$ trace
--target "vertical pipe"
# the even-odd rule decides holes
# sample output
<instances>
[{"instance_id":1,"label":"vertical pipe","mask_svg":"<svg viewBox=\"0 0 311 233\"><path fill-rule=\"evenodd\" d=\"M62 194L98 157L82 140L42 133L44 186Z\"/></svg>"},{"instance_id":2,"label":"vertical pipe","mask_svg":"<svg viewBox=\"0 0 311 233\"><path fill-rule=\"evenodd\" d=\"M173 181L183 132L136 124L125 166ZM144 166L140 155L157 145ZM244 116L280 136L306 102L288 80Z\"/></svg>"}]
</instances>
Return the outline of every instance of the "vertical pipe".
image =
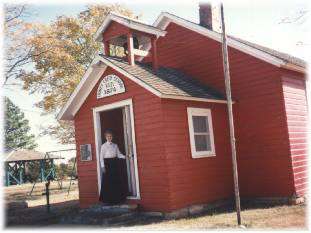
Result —
<instances>
[{"instance_id":1,"label":"vertical pipe","mask_svg":"<svg viewBox=\"0 0 311 233\"><path fill-rule=\"evenodd\" d=\"M237 218L238 225L241 225L241 219L240 210L241 212L240 203L239 189L238 178L237 164L236 153L235 137L234 128L233 114L232 105L231 88L230 79L229 64L228 57L228 53L225 28L224 15L223 4L221 3L221 12L222 34L222 42L223 60L223 64L225 80L226 94L229 120L230 134L230 138L232 154L233 175L234 181L235 203L236 204Z\"/></svg>"}]
</instances>

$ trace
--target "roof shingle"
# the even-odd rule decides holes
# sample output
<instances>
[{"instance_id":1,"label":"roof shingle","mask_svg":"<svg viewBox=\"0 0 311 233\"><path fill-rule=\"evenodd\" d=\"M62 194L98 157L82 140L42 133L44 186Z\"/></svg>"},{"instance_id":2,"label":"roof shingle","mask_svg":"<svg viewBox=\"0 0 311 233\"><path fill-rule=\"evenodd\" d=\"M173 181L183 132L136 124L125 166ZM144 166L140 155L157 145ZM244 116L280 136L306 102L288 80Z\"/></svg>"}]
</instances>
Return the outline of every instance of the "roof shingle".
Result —
<instances>
[{"instance_id":1,"label":"roof shingle","mask_svg":"<svg viewBox=\"0 0 311 233\"><path fill-rule=\"evenodd\" d=\"M121 58L112 57L100 55L105 59L112 63L136 78L144 82L144 83L160 92L162 94L167 95L171 95L185 97L191 97L211 99L220 100L225 100L222 94L215 90L201 83L190 77L182 72L172 68L160 67L155 74L150 64L142 63L136 61L134 66L129 65L126 61Z\"/></svg>"}]
</instances>

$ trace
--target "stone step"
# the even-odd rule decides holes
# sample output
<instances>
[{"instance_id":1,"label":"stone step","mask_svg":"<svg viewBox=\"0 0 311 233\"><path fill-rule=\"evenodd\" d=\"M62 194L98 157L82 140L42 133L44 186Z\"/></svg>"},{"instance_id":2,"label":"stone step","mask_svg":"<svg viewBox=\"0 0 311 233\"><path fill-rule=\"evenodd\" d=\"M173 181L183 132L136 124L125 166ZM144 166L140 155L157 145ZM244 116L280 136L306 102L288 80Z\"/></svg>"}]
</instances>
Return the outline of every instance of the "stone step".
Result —
<instances>
[{"instance_id":1,"label":"stone step","mask_svg":"<svg viewBox=\"0 0 311 233\"><path fill-rule=\"evenodd\" d=\"M96 205L86 209L79 211L79 214L75 214L74 216L70 216L65 218L62 218L61 222L69 224L80 224L85 225L83 224L105 225L109 225L118 223L122 223L122 222L135 217L137 213L136 208L137 210L137 205L132 205L125 204L121 205Z\"/></svg>"},{"instance_id":2,"label":"stone step","mask_svg":"<svg viewBox=\"0 0 311 233\"><path fill-rule=\"evenodd\" d=\"M95 205L83 210L80 211L83 212L105 212L109 211L110 212L123 212L136 211L138 207L138 205L136 204L127 204L113 205L97 204Z\"/></svg>"},{"instance_id":3,"label":"stone step","mask_svg":"<svg viewBox=\"0 0 311 233\"><path fill-rule=\"evenodd\" d=\"M131 221L135 220L138 216L138 214L134 212L129 212L131 213L125 213L118 216L113 217L109 218L106 218L103 222L104 225L116 226L123 225Z\"/></svg>"}]
</instances>

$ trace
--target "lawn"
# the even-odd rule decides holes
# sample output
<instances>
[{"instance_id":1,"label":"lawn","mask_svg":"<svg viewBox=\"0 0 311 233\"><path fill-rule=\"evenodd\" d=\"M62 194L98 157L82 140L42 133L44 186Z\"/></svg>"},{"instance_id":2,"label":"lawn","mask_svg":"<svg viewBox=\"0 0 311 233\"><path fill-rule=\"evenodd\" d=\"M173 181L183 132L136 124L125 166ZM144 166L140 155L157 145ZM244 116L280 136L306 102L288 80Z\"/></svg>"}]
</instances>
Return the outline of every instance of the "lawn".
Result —
<instances>
[{"instance_id":1,"label":"lawn","mask_svg":"<svg viewBox=\"0 0 311 233\"><path fill-rule=\"evenodd\" d=\"M242 223L246 228L259 229L300 229L298 230L306 229L306 205L297 205L295 206L289 206L259 207L252 209L244 209L242 212ZM236 228L236 215L234 211L229 213L221 213L207 214L195 217L179 219L177 220L169 220L153 223L145 224L138 226L131 226L127 229L148 230L196 230L213 229Z\"/></svg>"},{"instance_id":2,"label":"lawn","mask_svg":"<svg viewBox=\"0 0 311 233\"><path fill-rule=\"evenodd\" d=\"M8 203L18 201L26 201L29 207L33 207L46 204L46 197L42 194L45 193L45 183L44 182L40 183L36 183L33 191L31 196L29 195L33 185L29 183L21 185L14 185L4 188L5 201ZM78 200L78 188L77 181L72 181L72 186L71 186L69 194L68 193L69 184L69 180L65 180L61 183L55 181L51 182L50 187L50 203L56 203L75 200ZM62 188L59 187L60 184Z\"/></svg>"},{"instance_id":3,"label":"lawn","mask_svg":"<svg viewBox=\"0 0 311 233\"><path fill-rule=\"evenodd\" d=\"M236 221L236 215L232 208L228 207L209 212L191 217L174 220L168 220L161 217L155 217L147 216L140 212L134 214L121 216L123 213L99 212L93 208L81 210L78 204L78 191L76 180L69 195L67 193L69 181L63 182L63 189L59 189L57 182L52 182L51 187L51 213L47 213L45 196L41 195L44 191L44 183L39 183L35 188L32 196L26 195L30 192L32 185L30 184L7 187L4 188L6 202L27 201L29 208L18 208L7 211L6 218L8 226L34 226L32 225L47 226L78 227L91 225L106 228L120 228L124 230L183 230L224 229L237 228ZM247 204L249 205L242 205L242 223L248 229L306 229L306 207L304 204L291 206L283 205L274 206ZM111 218L111 216L123 217L111 222L103 221L106 218Z\"/></svg>"}]
</instances>

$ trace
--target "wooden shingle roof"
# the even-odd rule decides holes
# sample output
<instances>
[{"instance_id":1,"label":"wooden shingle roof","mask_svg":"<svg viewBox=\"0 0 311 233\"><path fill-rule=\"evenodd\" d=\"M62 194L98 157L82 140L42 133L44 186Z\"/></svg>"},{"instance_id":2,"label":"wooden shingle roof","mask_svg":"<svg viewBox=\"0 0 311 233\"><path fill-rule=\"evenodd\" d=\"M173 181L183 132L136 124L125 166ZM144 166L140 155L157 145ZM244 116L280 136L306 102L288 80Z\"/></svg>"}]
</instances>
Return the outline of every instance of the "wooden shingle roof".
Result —
<instances>
[{"instance_id":1,"label":"wooden shingle roof","mask_svg":"<svg viewBox=\"0 0 311 233\"><path fill-rule=\"evenodd\" d=\"M162 67L159 68L155 74L150 64L142 63L136 61L134 66L129 65L128 62L120 58L113 57L102 55L102 57L128 73L164 95L168 95L186 97L193 97L210 99L219 100L225 100L224 96L223 96L217 91L197 81L191 77L178 70L172 68Z\"/></svg>"}]
</instances>

